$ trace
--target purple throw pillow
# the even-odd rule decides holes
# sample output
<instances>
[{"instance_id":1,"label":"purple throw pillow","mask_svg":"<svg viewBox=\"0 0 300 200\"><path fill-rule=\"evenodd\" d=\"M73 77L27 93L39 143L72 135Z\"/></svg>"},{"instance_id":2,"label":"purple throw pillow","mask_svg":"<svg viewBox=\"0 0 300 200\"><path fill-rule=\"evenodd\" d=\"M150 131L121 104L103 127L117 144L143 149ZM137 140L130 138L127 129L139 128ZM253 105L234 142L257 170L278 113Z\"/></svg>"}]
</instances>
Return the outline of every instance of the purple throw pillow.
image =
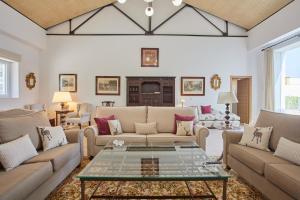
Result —
<instances>
[{"instance_id":1,"label":"purple throw pillow","mask_svg":"<svg viewBox=\"0 0 300 200\"><path fill-rule=\"evenodd\" d=\"M208 106L201 106L201 113L204 114L211 114L212 112L211 105L206 105Z\"/></svg>"},{"instance_id":2,"label":"purple throw pillow","mask_svg":"<svg viewBox=\"0 0 300 200\"><path fill-rule=\"evenodd\" d=\"M176 134L177 130L177 121L194 121L195 117L196 116L184 115L175 114L174 128L174 132L172 133Z\"/></svg>"},{"instance_id":3,"label":"purple throw pillow","mask_svg":"<svg viewBox=\"0 0 300 200\"><path fill-rule=\"evenodd\" d=\"M115 120L115 116L113 115L111 115L111 116L99 118L94 118L95 121L97 125L98 129L98 134L101 135L109 135L111 134L110 131L108 123L108 120Z\"/></svg>"}]
</instances>

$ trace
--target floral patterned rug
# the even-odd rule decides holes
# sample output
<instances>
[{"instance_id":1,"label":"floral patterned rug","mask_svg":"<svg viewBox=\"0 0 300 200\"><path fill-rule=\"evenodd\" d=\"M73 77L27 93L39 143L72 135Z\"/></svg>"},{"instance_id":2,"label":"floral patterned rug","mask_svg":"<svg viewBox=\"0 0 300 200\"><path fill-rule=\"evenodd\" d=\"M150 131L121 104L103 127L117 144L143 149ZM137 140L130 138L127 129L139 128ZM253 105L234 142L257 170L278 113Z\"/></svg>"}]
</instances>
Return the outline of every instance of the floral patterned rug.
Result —
<instances>
[{"instance_id":1,"label":"floral patterned rug","mask_svg":"<svg viewBox=\"0 0 300 200\"><path fill-rule=\"evenodd\" d=\"M119 182L113 181L115 182L104 182L100 183L100 186L95 194L98 195L114 195L118 194L127 195L153 195L162 196L166 195L171 196L175 196L188 195L189 192L184 182ZM86 165L90 161L87 159L85 159L82 164L80 168L76 168L48 197L47 200L80 200L80 181L75 177ZM262 200L264 199L261 193L251 186L247 185L244 181L233 174L233 177L229 179L228 183L227 194L227 200ZM204 182L189 182L190 189L193 195L202 195L209 194L209 191ZM217 197L218 199L222 199L222 181L210 181L212 182L207 182L210 187ZM98 182L86 182L86 193L89 197L92 193L97 186ZM117 190L118 186L120 186L118 192Z\"/></svg>"}]
</instances>

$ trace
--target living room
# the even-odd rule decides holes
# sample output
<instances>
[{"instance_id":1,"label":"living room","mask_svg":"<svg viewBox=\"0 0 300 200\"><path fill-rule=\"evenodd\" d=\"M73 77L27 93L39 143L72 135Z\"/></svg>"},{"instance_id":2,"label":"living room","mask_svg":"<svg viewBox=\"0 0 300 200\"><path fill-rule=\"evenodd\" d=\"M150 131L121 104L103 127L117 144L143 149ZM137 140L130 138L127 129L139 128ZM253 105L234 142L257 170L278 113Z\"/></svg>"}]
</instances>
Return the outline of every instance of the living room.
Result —
<instances>
[{"instance_id":1,"label":"living room","mask_svg":"<svg viewBox=\"0 0 300 200\"><path fill-rule=\"evenodd\" d=\"M266 199L300 199L300 170L299 149L300 135L297 131L297 122L300 118L299 62L300 2L296 0L237 1L155 0L111 0L75 1L2 0L0 5L0 130L0 160L2 165L0 170L0 199L52 199L125 198L157 198ZM107 159L110 154L124 158L135 153L146 154L139 163L129 163L132 168L124 174L105 170L119 165L124 170L125 166ZM181 153L200 154L201 160L185 160L185 170L193 170L185 176L179 166L175 170L176 156ZM22 169L30 166L43 168L44 172L34 178L41 177L41 181L26 182L27 174L21 177ZM32 141L26 151L33 151L31 155L16 156L22 148L14 148L19 139ZM45 142L49 136L57 139L55 133L64 138L55 145ZM199 167L218 171L207 175ZM254 165L250 159L266 161ZM6 185L7 180L12 177L17 181ZM15 157L16 164L9 160L10 156ZM260 145L247 144L247 138L249 143L257 141ZM105 161L115 165L104 167ZM280 167L288 169L283 175ZM124 146L128 150L119 155ZM170 157L164 157L165 153L170 153ZM140 170L133 172L138 165ZM171 143L167 148L165 142ZM141 180L145 185L139 186ZM98 182L102 185L96 188Z\"/></svg>"}]
</instances>

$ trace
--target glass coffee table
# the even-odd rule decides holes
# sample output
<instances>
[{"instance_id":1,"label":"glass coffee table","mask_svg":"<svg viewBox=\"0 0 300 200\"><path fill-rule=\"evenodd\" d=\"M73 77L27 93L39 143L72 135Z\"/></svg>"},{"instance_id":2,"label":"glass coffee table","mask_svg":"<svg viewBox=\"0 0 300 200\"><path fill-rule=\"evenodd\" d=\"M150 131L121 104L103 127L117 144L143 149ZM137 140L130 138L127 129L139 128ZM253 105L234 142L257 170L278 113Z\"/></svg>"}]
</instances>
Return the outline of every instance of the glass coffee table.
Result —
<instances>
[{"instance_id":1,"label":"glass coffee table","mask_svg":"<svg viewBox=\"0 0 300 200\"><path fill-rule=\"evenodd\" d=\"M209 181L223 181L223 200L226 200L227 187L227 183L230 176L222 167L220 164L214 164L205 153L205 152L194 143L184 143L180 142L168 143L150 143L146 144L136 143L126 143L121 146L117 146L110 141L105 148L95 156L93 160L85 167L77 177L81 182L81 199L86 200L85 185L87 181L100 181L89 199L176 199L186 199L198 198L203 199L210 198L217 199L214 193L206 182ZM186 196L100 196L95 194L100 185L103 181L184 181L190 194ZM204 181L211 194L193 196L188 181Z\"/></svg>"}]
</instances>

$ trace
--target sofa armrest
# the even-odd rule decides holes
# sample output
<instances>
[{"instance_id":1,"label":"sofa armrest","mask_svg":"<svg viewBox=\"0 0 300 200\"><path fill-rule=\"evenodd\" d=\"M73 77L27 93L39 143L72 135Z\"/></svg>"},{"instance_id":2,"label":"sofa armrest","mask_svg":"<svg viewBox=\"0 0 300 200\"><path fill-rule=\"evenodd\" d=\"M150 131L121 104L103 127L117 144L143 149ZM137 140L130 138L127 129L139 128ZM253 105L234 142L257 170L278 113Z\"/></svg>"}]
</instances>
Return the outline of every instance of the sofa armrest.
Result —
<instances>
[{"instance_id":1,"label":"sofa armrest","mask_svg":"<svg viewBox=\"0 0 300 200\"><path fill-rule=\"evenodd\" d=\"M87 152L88 156L90 156L94 155L94 152L95 138L98 133L98 130L97 125L92 125L94 126L90 126L84 129L84 135L87 139Z\"/></svg>"},{"instance_id":2,"label":"sofa armrest","mask_svg":"<svg viewBox=\"0 0 300 200\"><path fill-rule=\"evenodd\" d=\"M83 139L83 131L79 129L73 129L69 130L65 130L65 134L68 142L71 143L79 143L80 147L80 151L81 157L82 159L84 154Z\"/></svg>"},{"instance_id":3,"label":"sofa armrest","mask_svg":"<svg viewBox=\"0 0 300 200\"><path fill-rule=\"evenodd\" d=\"M206 138L208 137L209 133L209 132L208 128L205 127L201 125L197 124L196 124L194 128L194 131L197 139L196 140L198 141L196 141L199 146L204 150L206 150Z\"/></svg>"},{"instance_id":4,"label":"sofa armrest","mask_svg":"<svg viewBox=\"0 0 300 200\"><path fill-rule=\"evenodd\" d=\"M227 167L227 157L229 149L229 145L232 144L238 144L240 141L242 137L243 133L243 131L239 130L226 130L222 132L223 142L223 162Z\"/></svg>"}]
</instances>

